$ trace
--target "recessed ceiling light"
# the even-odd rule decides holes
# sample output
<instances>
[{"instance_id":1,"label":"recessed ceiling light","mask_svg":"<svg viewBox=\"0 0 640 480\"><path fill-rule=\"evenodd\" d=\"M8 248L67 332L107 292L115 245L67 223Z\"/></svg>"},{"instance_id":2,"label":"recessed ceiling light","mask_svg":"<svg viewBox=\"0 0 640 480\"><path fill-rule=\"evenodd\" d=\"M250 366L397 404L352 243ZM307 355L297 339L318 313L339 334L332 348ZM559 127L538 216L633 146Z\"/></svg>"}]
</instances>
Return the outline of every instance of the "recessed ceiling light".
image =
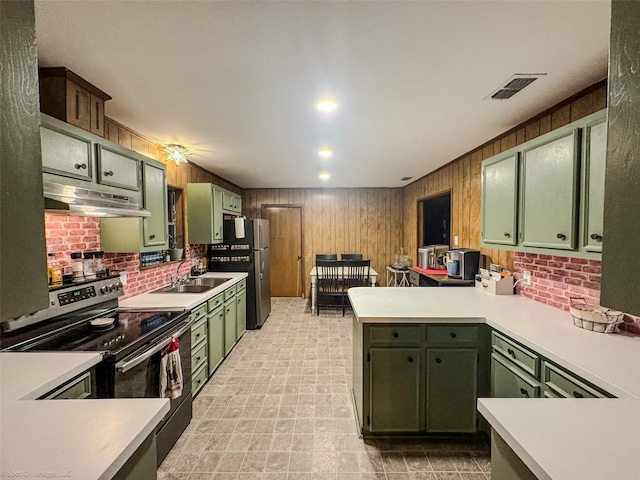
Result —
<instances>
[{"instance_id":1,"label":"recessed ceiling light","mask_svg":"<svg viewBox=\"0 0 640 480\"><path fill-rule=\"evenodd\" d=\"M326 172L324 172L319 174L319 178L324 181L326 181L330 179L330 174Z\"/></svg>"},{"instance_id":2,"label":"recessed ceiling light","mask_svg":"<svg viewBox=\"0 0 640 480\"><path fill-rule=\"evenodd\" d=\"M329 112L334 111L337 107L338 105L336 101L331 99L320 100L316 105L316 107L321 111L325 112Z\"/></svg>"},{"instance_id":3,"label":"recessed ceiling light","mask_svg":"<svg viewBox=\"0 0 640 480\"><path fill-rule=\"evenodd\" d=\"M323 148L323 149L318 150L318 154L321 158L325 158L325 159L330 157L333 155L333 151L331 149L327 148Z\"/></svg>"}]
</instances>

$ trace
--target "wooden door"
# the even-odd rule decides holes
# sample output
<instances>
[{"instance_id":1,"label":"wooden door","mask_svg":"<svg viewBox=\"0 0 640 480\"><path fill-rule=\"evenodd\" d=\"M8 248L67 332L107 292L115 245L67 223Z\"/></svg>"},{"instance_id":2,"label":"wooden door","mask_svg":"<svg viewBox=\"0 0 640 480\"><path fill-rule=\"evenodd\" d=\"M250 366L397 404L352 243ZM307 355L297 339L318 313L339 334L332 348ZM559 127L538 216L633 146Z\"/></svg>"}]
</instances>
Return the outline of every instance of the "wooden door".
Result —
<instances>
[{"instance_id":1,"label":"wooden door","mask_svg":"<svg viewBox=\"0 0 640 480\"><path fill-rule=\"evenodd\" d=\"M271 280L271 295L275 297L302 297L302 210L300 206L262 206L262 218L269 220L270 236Z\"/></svg>"}]
</instances>

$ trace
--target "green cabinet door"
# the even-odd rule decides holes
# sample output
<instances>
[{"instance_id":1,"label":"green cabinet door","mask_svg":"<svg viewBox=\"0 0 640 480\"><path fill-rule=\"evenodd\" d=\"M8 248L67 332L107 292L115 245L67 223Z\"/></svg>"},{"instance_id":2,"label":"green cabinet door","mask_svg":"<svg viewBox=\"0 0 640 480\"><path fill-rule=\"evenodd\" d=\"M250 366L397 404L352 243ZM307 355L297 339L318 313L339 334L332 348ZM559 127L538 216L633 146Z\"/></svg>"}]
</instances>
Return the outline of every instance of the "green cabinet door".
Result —
<instances>
[{"instance_id":1,"label":"green cabinet door","mask_svg":"<svg viewBox=\"0 0 640 480\"><path fill-rule=\"evenodd\" d=\"M165 167L162 165L157 165L146 162L143 166L143 197L145 209L151 212L151 217L147 217L143 219L143 242L145 247L155 246L161 248L166 248L167 240L167 192Z\"/></svg>"},{"instance_id":2,"label":"green cabinet door","mask_svg":"<svg viewBox=\"0 0 640 480\"><path fill-rule=\"evenodd\" d=\"M224 340L225 356L230 352L236 341L237 316L236 315L236 299L234 295L233 297L226 301L224 305Z\"/></svg>"},{"instance_id":3,"label":"green cabinet door","mask_svg":"<svg viewBox=\"0 0 640 480\"><path fill-rule=\"evenodd\" d=\"M213 373L223 360L225 355L225 310L223 304L209 314L208 319L208 325L209 369L209 375L213 374Z\"/></svg>"},{"instance_id":4,"label":"green cabinet door","mask_svg":"<svg viewBox=\"0 0 640 480\"><path fill-rule=\"evenodd\" d=\"M518 165L519 157L517 151L508 154L496 156L482 163L482 224L481 233L483 242L506 245L515 245L517 241L517 203L518 181Z\"/></svg>"},{"instance_id":5,"label":"green cabinet door","mask_svg":"<svg viewBox=\"0 0 640 480\"><path fill-rule=\"evenodd\" d=\"M236 295L236 340L240 338L246 330L246 288L238 291Z\"/></svg>"},{"instance_id":6,"label":"green cabinet door","mask_svg":"<svg viewBox=\"0 0 640 480\"><path fill-rule=\"evenodd\" d=\"M584 181L583 203L584 207L584 236L583 240L584 250L594 252L602 252L605 174L606 160L607 130L606 117L601 120L585 127L584 135L585 139Z\"/></svg>"},{"instance_id":7,"label":"green cabinet door","mask_svg":"<svg viewBox=\"0 0 640 480\"><path fill-rule=\"evenodd\" d=\"M88 181L92 180L93 167L92 142L81 130L43 114L40 133L42 148L42 170L45 172Z\"/></svg>"},{"instance_id":8,"label":"green cabinet door","mask_svg":"<svg viewBox=\"0 0 640 480\"><path fill-rule=\"evenodd\" d=\"M223 223L222 204L223 192L212 184L206 183L187 183L187 223L188 243L195 244L208 244L221 243L223 239Z\"/></svg>"},{"instance_id":9,"label":"green cabinet door","mask_svg":"<svg viewBox=\"0 0 640 480\"><path fill-rule=\"evenodd\" d=\"M426 359L427 382L426 380L427 416L426 427L428 432L476 432L477 363L478 355L476 348L443 348L441 349L427 349Z\"/></svg>"},{"instance_id":10,"label":"green cabinet door","mask_svg":"<svg viewBox=\"0 0 640 480\"><path fill-rule=\"evenodd\" d=\"M576 229L578 170L578 129L573 129L550 136L546 135L522 152L521 231L521 245L529 247L538 247L571 250L576 248Z\"/></svg>"},{"instance_id":11,"label":"green cabinet door","mask_svg":"<svg viewBox=\"0 0 640 480\"><path fill-rule=\"evenodd\" d=\"M369 352L369 429L371 433L390 432L420 432L420 375L420 348L371 348Z\"/></svg>"},{"instance_id":12,"label":"green cabinet door","mask_svg":"<svg viewBox=\"0 0 640 480\"><path fill-rule=\"evenodd\" d=\"M492 392L491 396L495 398L540 398L540 383L535 379L527 375L509 361L501 357L499 354L493 353L491 361L491 386Z\"/></svg>"},{"instance_id":13,"label":"green cabinet door","mask_svg":"<svg viewBox=\"0 0 640 480\"><path fill-rule=\"evenodd\" d=\"M133 156L137 154L117 145L97 145L98 163L98 173L97 178L98 182L102 184L136 191L140 189L140 162Z\"/></svg>"},{"instance_id":14,"label":"green cabinet door","mask_svg":"<svg viewBox=\"0 0 640 480\"><path fill-rule=\"evenodd\" d=\"M222 209L224 213L235 214L241 214L241 197L234 193L226 191L222 191Z\"/></svg>"}]
</instances>

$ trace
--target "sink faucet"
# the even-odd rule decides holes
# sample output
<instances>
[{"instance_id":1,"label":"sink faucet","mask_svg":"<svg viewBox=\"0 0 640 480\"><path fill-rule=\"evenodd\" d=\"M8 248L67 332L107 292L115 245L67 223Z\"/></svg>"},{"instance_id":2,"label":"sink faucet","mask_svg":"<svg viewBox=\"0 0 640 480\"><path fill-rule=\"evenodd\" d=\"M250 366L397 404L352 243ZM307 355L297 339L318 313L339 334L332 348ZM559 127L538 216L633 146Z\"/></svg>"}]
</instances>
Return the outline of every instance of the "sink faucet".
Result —
<instances>
[{"instance_id":1,"label":"sink faucet","mask_svg":"<svg viewBox=\"0 0 640 480\"><path fill-rule=\"evenodd\" d=\"M188 260L182 260L178 265L176 271L176 279L174 282L172 277L171 287L172 286L174 286L179 285L186 282L189 278L189 273L185 274L182 278L180 275L180 269L182 265L188 262Z\"/></svg>"}]
</instances>

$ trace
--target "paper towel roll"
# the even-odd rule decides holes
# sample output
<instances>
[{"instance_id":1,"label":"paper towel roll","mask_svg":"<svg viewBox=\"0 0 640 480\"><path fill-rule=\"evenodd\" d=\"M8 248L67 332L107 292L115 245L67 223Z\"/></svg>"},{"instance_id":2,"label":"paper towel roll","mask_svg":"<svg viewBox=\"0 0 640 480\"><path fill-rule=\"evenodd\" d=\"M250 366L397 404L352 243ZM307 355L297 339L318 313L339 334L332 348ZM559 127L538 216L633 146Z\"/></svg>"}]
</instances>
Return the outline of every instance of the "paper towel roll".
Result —
<instances>
[{"instance_id":1,"label":"paper towel roll","mask_svg":"<svg viewBox=\"0 0 640 480\"><path fill-rule=\"evenodd\" d=\"M236 217L234 220L235 233L235 237L239 239L240 238L245 238L245 231L244 222L245 218L243 217Z\"/></svg>"}]
</instances>

